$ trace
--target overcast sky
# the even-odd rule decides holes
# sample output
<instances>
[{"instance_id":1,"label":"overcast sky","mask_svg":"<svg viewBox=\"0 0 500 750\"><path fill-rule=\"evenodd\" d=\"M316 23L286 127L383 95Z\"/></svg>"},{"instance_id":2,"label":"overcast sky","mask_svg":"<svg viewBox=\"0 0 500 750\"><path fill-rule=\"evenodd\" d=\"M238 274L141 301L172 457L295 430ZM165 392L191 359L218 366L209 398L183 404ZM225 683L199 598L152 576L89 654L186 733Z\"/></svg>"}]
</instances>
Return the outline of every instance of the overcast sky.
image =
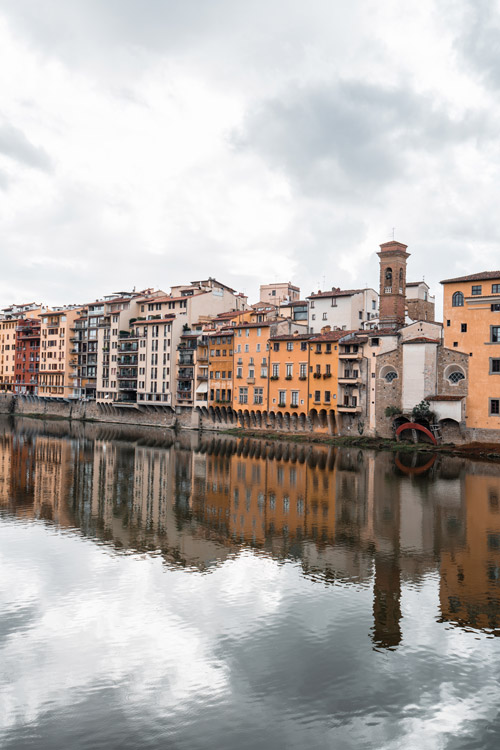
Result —
<instances>
[{"instance_id":1,"label":"overcast sky","mask_svg":"<svg viewBox=\"0 0 500 750\"><path fill-rule=\"evenodd\" d=\"M256 298L260 282L290 280L300 285L304 296L317 288L377 286L377 245L393 236L410 246L409 280L425 277L440 300L439 278L500 267L499 236L500 13L498 3L481 0L422 0L412 4L394 0L245 0L0 0L0 305L35 300L51 304L89 301L116 290L155 286L168 290L170 285L212 275Z\"/></svg>"}]
</instances>

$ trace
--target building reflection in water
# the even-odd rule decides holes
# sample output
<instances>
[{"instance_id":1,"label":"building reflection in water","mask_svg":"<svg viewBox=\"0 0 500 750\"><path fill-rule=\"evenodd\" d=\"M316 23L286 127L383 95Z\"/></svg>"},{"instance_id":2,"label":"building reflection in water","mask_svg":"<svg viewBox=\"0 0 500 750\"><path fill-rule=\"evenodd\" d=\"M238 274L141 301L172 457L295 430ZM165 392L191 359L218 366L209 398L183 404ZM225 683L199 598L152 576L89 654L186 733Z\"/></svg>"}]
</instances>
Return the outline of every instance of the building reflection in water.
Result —
<instances>
[{"instance_id":1,"label":"building reflection in water","mask_svg":"<svg viewBox=\"0 0 500 750\"><path fill-rule=\"evenodd\" d=\"M0 504L4 512L55 522L68 530L77 528L98 541L126 551L150 551L162 555L166 563L205 572L249 546L278 559L296 559L306 575L330 582L373 586L373 643L376 648L396 648L401 640L401 598L404 582L418 584L427 573L440 573L440 620L460 626L500 632L500 466L443 456L396 456L386 453L222 437L208 438L195 434L92 425L45 424L31 420L17 420L14 431L8 422L2 422L0 438Z\"/></svg>"}]
</instances>

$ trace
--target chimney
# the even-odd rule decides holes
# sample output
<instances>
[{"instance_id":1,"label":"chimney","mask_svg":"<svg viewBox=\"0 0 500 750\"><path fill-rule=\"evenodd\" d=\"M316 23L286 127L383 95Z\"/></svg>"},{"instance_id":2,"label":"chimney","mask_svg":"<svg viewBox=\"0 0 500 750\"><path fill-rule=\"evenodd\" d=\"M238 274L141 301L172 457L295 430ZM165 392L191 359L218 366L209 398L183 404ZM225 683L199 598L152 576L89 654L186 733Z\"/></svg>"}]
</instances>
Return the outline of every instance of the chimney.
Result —
<instances>
[{"instance_id":1,"label":"chimney","mask_svg":"<svg viewBox=\"0 0 500 750\"><path fill-rule=\"evenodd\" d=\"M331 327L330 325L326 325L321 328L321 334L325 334L330 332L331 331Z\"/></svg>"}]
</instances>

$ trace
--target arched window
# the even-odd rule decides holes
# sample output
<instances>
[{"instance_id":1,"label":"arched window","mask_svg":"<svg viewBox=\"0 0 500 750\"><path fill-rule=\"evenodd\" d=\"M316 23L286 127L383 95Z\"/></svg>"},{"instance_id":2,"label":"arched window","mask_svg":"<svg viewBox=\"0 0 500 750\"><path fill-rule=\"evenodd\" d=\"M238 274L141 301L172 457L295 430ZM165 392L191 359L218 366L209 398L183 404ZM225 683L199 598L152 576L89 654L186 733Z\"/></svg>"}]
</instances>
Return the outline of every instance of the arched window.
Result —
<instances>
[{"instance_id":1,"label":"arched window","mask_svg":"<svg viewBox=\"0 0 500 750\"><path fill-rule=\"evenodd\" d=\"M462 292L457 291L453 294L452 301L452 306L455 307L459 307L464 306L464 296Z\"/></svg>"},{"instance_id":2,"label":"arched window","mask_svg":"<svg viewBox=\"0 0 500 750\"><path fill-rule=\"evenodd\" d=\"M392 365L387 365L382 367L379 374L379 377L384 380L388 383L391 384L394 380L398 378L398 374Z\"/></svg>"},{"instance_id":3,"label":"arched window","mask_svg":"<svg viewBox=\"0 0 500 750\"><path fill-rule=\"evenodd\" d=\"M457 385L462 381L466 379L466 375L463 369L460 365L454 364L450 364L445 368L444 375L445 380L447 380L449 384L453 385Z\"/></svg>"},{"instance_id":4,"label":"arched window","mask_svg":"<svg viewBox=\"0 0 500 750\"><path fill-rule=\"evenodd\" d=\"M384 292L389 294L392 293L392 268L388 267L387 267L385 271L385 275Z\"/></svg>"}]
</instances>

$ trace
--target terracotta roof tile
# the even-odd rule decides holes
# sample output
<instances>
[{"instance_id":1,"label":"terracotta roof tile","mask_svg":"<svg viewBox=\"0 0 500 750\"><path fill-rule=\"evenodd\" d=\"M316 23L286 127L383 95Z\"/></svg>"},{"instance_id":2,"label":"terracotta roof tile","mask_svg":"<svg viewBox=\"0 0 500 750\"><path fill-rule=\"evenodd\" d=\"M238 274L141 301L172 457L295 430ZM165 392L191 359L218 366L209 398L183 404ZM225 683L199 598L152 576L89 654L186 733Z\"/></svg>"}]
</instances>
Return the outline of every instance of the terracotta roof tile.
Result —
<instances>
[{"instance_id":1,"label":"terracotta roof tile","mask_svg":"<svg viewBox=\"0 0 500 750\"><path fill-rule=\"evenodd\" d=\"M478 273L465 276L447 279L440 282L441 284L474 281L486 280L495 279L500 279L500 271L487 271Z\"/></svg>"}]
</instances>

